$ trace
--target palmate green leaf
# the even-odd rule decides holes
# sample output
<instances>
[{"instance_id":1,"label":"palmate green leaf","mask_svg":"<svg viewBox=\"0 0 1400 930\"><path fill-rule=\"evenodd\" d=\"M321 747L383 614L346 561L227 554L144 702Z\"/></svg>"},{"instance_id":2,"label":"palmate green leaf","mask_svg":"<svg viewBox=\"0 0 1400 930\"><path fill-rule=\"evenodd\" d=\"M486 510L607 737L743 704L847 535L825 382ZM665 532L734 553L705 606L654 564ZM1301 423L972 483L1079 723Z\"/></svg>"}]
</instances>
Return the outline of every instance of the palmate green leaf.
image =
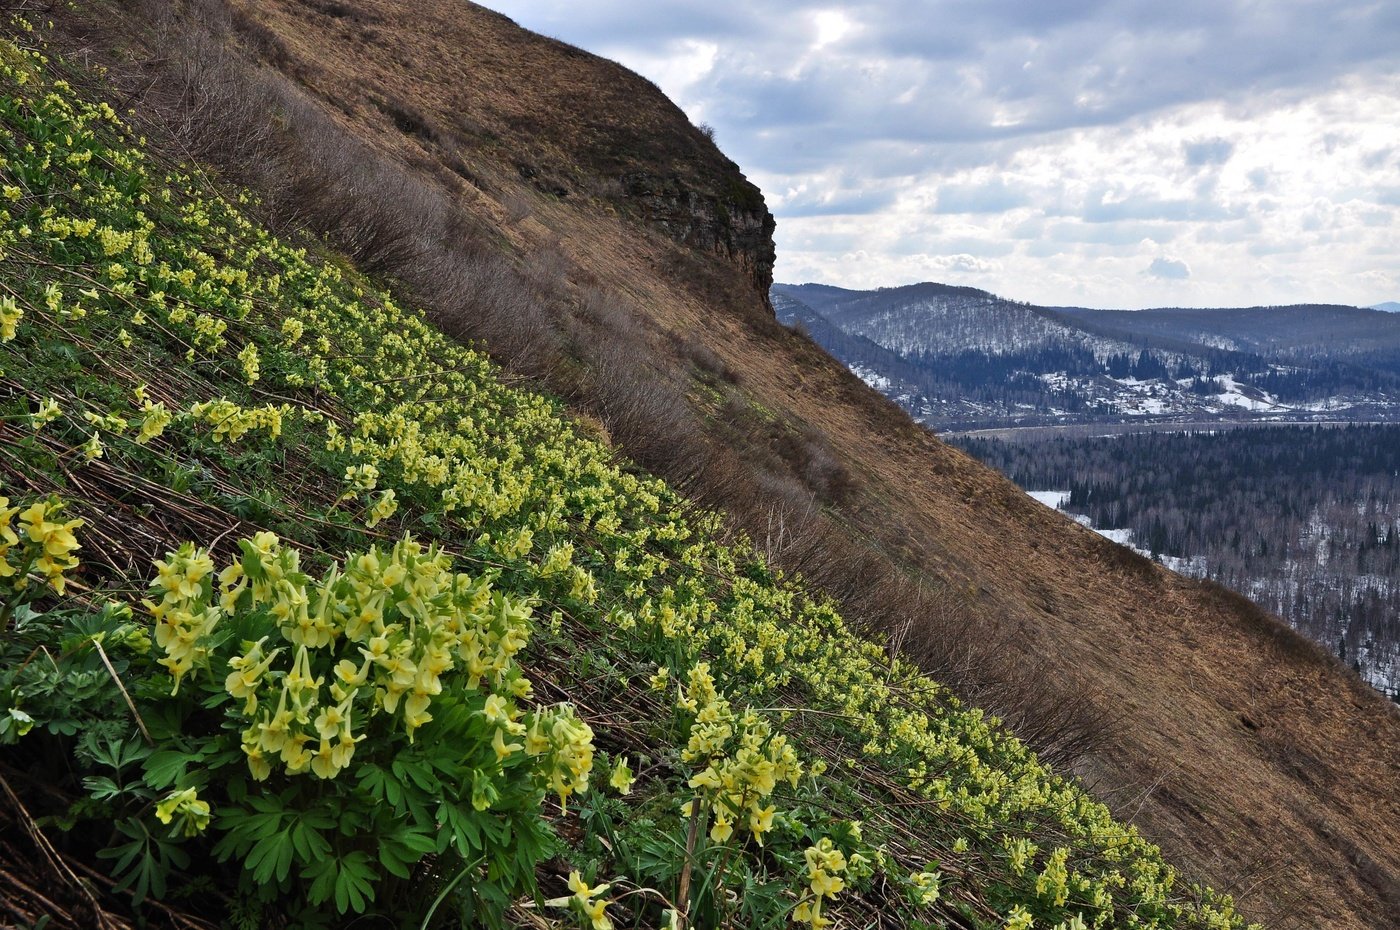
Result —
<instances>
[{"instance_id":1,"label":"palmate green leaf","mask_svg":"<svg viewBox=\"0 0 1400 930\"><path fill-rule=\"evenodd\" d=\"M116 738L103 740L98 730L90 730L79 742L78 750L96 764L109 768L119 773L125 768L145 758L151 753L151 749L136 735L126 739Z\"/></svg>"},{"instance_id":2,"label":"palmate green leaf","mask_svg":"<svg viewBox=\"0 0 1400 930\"><path fill-rule=\"evenodd\" d=\"M295 852L292 840L288 834L279 831L268 836L264 836L256 841L243 860L244 868L252 873L254 881L260 884L267 884L275 878L278 883L284 882L289 875Z\"/></svg>"},{"instance_id":3,"label":"palmate green leaf","mask_svg":"<svg viewBox=\"0 0 1400 930\"><path fill-rule=\"evenodd\" d=\"M481 814L444 799L438 807L438 820L443 826L440 832L436 851L440 853L444 851L450 846L454 847L463 860L471 861L483 849L481 831L478 826L478 821L483 818Z\"/></svg>"},{"instance_id":4,"label":"palmate green leaf","mask_svg":"<svg viewBox=\"0 0 1400 930\"><path fill-rule=\"evenodd\" d=\"M202 755L194 755L174 749L167 749L154 752L144 761L145 781L151 788L159 790L173 786L184 777L189 766L202 761Z\"/></svg>"},{"instance_id":5,"label":"palmate green leaf","mask_svg":"<svg viewBox=\"0 0 1400 930\"><path fill-rule=\"evenodd\" d=\"M104 776L88 776L83 779L83 785L92 799L99 801L111 800L123 793L123 789L111 779Z\"/></svg>"},{"instance_id":6,"label":"palmate green leaf","mask_svg":"<svg viewBox=\"0 0 1400 930\"><path fill-rule=\"evenodd\" d=\"M331 845L318 830L302 819L287 832L297 857L303 863L316 862L328 856L331 851Z\"/></svg>"},{"instance_id":7,"label":"palmate green leaf","mask_svg":"<svg viewBox=\"0 0 1400 930\"><path fill-rule=\"evenodd\" d=\"M338 912L344 914L348 911L363 913L375 897L373 884L379 875L365 852L356 850L342 857L328 856L305 866L300 873L302 878L311 882L306 898L313 906L333 898Z\"/></svg>"},{"instance_id":8,"label":"palmate green leaf","mask_svg":"<svg viewBox=\"0 0 1400 930\"><path fill-rule=\"evenodd\" d=\"M360 788L368 792L375 798L386 802L398 812L403 813L403 786L392 773L377 765L368 764L362 766L358 780Z\"/></svg>"},{"instance_id":9,"label":"palmate green leaf","mask_svg":"<svg viewBox=\"0 0 1400 930\"><path fill-rule=\"evenodd\" d=\"M426 762L397 759L392 763L392 771L405 786L410 781L423 791L434 792L439 788L438 780L434 774L431 766Z\"/></svg>"},{"instance_id":10,"label":"palmate green leaf","mask_svg":"<svg viewBox=\"0 0 1400 930\"><path fill-rule=\"evenodd\" d=\"M427 832L408 826L402 826L397 829L381 836L378 852L379 861L386 871L402 879L411 878L411 867L428 854L437 851L437 844Z\"/></svg>"},{"instance_id":11,"label":"palmate green leaf","mask_svg":"<svg viewBox=\"0 0 1400 930\"><path fill-rule=\"evenodd\" d=\"M97 853L100 858L115 860L112 872L117 879L116 890L131 889L134 901L140 904L148 895L160 899L165 896L167 876L174 869L183 869L189 865L189 856L174 842L151 834L137 818L131 817L117 823L117 831L129 838L129 842L101 850Z\"/></svg>"}]
</instances>

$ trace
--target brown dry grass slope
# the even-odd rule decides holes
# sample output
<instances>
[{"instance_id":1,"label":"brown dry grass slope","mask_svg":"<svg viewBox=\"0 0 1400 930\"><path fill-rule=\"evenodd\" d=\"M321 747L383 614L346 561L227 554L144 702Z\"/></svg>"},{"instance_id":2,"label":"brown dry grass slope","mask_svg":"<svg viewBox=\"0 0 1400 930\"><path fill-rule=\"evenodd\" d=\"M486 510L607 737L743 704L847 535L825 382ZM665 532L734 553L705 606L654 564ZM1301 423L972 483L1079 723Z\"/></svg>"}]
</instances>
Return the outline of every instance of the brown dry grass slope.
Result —
<instances>
[{"instance_id":1,"label":"brown dry grass slope","mask_svg":"<svg viewBox=\"0 0 1400 930\"><path fill-rule=\"evenodd\" d=\"M804 338L775 324L763 293L771 270L771 220L740 172L656 88L619 66L518 28L506 18L456 0L203 0L175 6L151 2L119 37L132 56L118 85L188 119L187 141L249 183L264 185L282 222L331 228L334 211L374 203L362 252L417 293L449 331L486 338L511 367L565 395L638 460L681 483L699 500L724 506L784 564L803 571L861 619L1004 714L1037 746L1074 769L1190 872L1239 895L1246 910L1279 926L1396 927L1400 896L1400 714L1337 663L1238 597L1157 568L1028 499L1006 480L923 431ZM249 159L300 138L304 154L273 170L233 163L230 145L247 145ZM73 41L109 47L115 6L71 23ZM204 55L202 67L173 69L156 51L173 45ZM263 101L234 115L230 100Z\"/></svg>"}]
</instances>

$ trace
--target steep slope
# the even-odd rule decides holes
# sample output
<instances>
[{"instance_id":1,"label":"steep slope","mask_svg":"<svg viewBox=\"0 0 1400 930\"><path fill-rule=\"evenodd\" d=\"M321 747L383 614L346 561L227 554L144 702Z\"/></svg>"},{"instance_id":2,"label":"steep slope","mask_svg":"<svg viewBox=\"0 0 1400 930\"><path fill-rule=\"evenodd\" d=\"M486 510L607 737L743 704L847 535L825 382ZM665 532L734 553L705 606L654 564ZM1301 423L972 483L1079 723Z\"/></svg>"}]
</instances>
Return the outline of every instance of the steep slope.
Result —
<instances>
[{"instance_id":1,"label":"steep slope","mask_svg":"<svg viewBox=\"0 0 1400 930\"><path fill-rule=\"evenodd\" d=\"M1400 727L1392 710L1342 669L1240 600L1149 566L1024 497L1014 486L931 437L810 342L778 325L764 303L764 247L745 247L741 233L767 225L748 193L729 195L722 161L655 90L632 78L625 100L605 106L610 82L627 81L621 68L519 30L501 17L467 4L386 0L350 5L241 0L220 20L221 3L200 3L181 20L161 20L163 3L131 23L130 50L195 47L185 29L201 30L209 59L172 79L149 57L145 76L115 71L113 79L164 112L200 116L205 103L274 94L282 120L266 132L280 151L313 137L322 155L350 149L392 181L341 195L342 175L314 190L321 206L369 203L392 218L396 191L412 189L431 208L413 213L427 238L381 266L413 287L446 330L487 340L516 371L550 378L636 458L683 483L694 497L726 504L780 562L803 571L843 601L850 616L885 627L896 644L974 693L986 694L1034 741L1068 740L1068 730L1036 732L1055 708L1086 721L1114 721L1085 752L1064 754L1110 802L1187 868L1241 894L1245 908L1282 926L1377 927L1395 913L1400 854L1388 840L1400 818ZM682 181L659 204L589 154L628 146L619 113L671 123L718 175ZM268 178L249 173L284 219L329 229L324 215L293 212L323 166L302 157ZM229 143L218 131L262 125L266 108L219 105L216 118L179 123L214 156ZM530 299L491 310L486 254L509 255ZM452 275L462 256L441 250L470 238L473 276ZM688 198L702 201L695 235L675 217ZM112 28L116 7L73 30ZM624 382L645 387L641 398L608 393ZM525 152L557 152L542 172ZM498 112L529 116L502 129ZM575 163L586 173L576 185L565 168ZM472 120L488 129L474 135L458 129ZM605 338L624 348L600 355ZM395 120L376 99L408 115ZM247 58L267 69L249 77Z\"/></svg>"},{"instance_id":2,"label":"steep slope","mask_svg":"<svg viewBox=\"0 0 1400 930\"><path fill-rule=\"evenodd\" d=\"M0 909L24 926L462 927L713 927L954 924L963 928L1129 926L1238 930L1244 921L1211 892L1183 886L1158 852L1073 782L1050 772L1002 727L848 627L825 599L774 571L746 538L720 538L721 522L576 429L551 398L509 387L484 355L455 344L333 251L274 238L247 214L253 199L188 163L163 171L107 104L93 104L27 30L0 45L0 362L0 474L8 494L0 498L0 863Z\"/></svg>"}]
</instances>

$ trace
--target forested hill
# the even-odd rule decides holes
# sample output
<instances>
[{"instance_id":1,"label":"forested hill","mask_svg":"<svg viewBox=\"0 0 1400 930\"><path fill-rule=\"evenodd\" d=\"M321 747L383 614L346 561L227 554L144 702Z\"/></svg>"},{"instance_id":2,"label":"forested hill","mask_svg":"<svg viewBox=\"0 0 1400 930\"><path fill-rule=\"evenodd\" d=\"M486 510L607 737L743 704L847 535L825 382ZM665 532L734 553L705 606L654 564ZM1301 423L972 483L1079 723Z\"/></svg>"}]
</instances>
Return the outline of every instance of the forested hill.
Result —
<instances>
[{"instance_id":1,"label":"forested hill","mask_svg":"<svg viewBox=\"0 0 1400 930\"><path fill-rule=\"evenodd\" d=\"M858 292L822 285L775 285L772 291L781 320L802 325L857 373L928 425L949 428L1163 419L1392 419L1400 415L1400 317L1368 309L1321 305L1235 309L1115 311L1042 307L1006 300L981 290L930 283ZM836 332L864 341L842 340Z\"/></svg>"},{"instance_id":2,"label":"forested hill","mask_svg":"<svg viewBox=\"0 0 1400 930\"><path fill-rule=\"evenodd\" d=\"M1003 471L1025 489L1065 491L1064 509L1084 516L1097 528L1130 530L1132 544L1182 571L1213 579L1243 593L1334 653L1384 693L1400 699L1400 425L1328 427L1263 427L1187 433L1140 433L1114 437L1061 437L1039 441L1010 442L969 437L956 440L964 449Z\"/></svg>"}]
</instances>

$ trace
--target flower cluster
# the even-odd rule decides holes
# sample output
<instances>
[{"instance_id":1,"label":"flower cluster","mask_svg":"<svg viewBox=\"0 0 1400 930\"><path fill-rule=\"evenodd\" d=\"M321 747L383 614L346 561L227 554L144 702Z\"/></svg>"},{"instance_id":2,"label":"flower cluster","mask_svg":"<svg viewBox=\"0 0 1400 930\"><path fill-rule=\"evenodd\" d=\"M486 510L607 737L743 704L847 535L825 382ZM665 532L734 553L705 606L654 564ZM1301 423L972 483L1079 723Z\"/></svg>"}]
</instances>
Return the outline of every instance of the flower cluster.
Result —
<instances>
[{"instance_id":1,"label":"flower cluster","mask_svg":"<svg viewBox=\"0 0 1400 930\"><path fill-rule=\"evenodd\" d=\"M81 519L63 521L61 517L65 504L57 498L34 502L27 507L11 506L9 498L0 495L0 578L13 578L12 587L23 587L31 570L40 573L56 593L63 595L65 588L65 573L77 569L79 562L74 553L81 548L73 532L85 524ZM13 521L17 516L20 524L16 527Z\"/></svg>"},{"instance_id":2,"label":"flower cluster","mask_svg":"<svg viewBox=\"0 0 1400 930\"><path fill-rule=\"evenodd\" d=\"M433 719L432 704L451 677L454 689L481 694L480 716L487 725L498 766L518 752L531 759L535 777L563 802L588 788L593 758L592 731L567 704L524 714L515 703L532 692L515 658L528 640L532 607L492 589L490 580L452 572L446 554L406 538L386 551L373 547L313 579L301 570L299 553L266 531L238 543L242 556L218 572L208 553L188 543L158 563L152 590L161 600L144 602L156 622L156 643L166 652L161 661L178 684L192 670L208 666L219 622L243 615L266 616L274 628L230 658L223 689L240 703L237 713L243 722L242 747L254 778L269 779L277 762L284 774L332 779L349 765L368 720L393 718L409 740Z\"/></svg>"},{"instance_id":3,"label":"flower cluster","mask_svg":"<svg viewBox=\"0 0 1400 930\"><path fill-rule=\"evenodd\" d=\"M226 439L235 443L251 430L264 429L271 438L277 438L281 432L284 417L290 408L268 405L251 408L244 408L226 399L222 399L197 403L191 406L189 413L194 419L205 422L214 427L212 438L217 443Z\"/></svg>"},{"instance_id":4,"label":"flower cluster","mask_svg":"<svg viewBox=\"0 0 1400 930\"><path fill-rule=\"evenodd\" d=\"M909 877L909 886L917 903L924 906L933 905L939 898L942 877L939 872L922 871L913 873Z\"/></svg>"},{"instance_id":5,"label":"flower cluster","mask_svg":"<svg viewBox=\"0 0 1400 930\"><path fill-rule=\"evenodd\" d=\"M11 295L0 296L0 342L10 342L16 337L18 324L25 314L23 308L19 307Z\"/></svg>"},{"instance_id":6,"label":"flower cluster","mask_svg":"<svg viewBox=\"0 0 1400 930\"><path fill-rule=\"evenodd\" d=\"M542 757L541 776L548 789L554 792L563 806L573 794L585 792L588 788L594 753L592 729L580 719L571 705L562 705L538 712L526 735L525 751L531 755Z\"/></svg>"},{"instance_id":7,"label":"flower cluster","mask_svg":"<svg viewBox=\"0 0 1400 930\"><path fill-rule=\"evenodd\" d=\"M808 924L815 930L820 930L831 925L832 921L823 914L824 902L834 899L846 886L844 875L848 867L847 858L843 851L835 846L829 838L823 837L813 846L807 848L804 853L809 891L794 909L792 917L795 922Z\"/></svg>"},{"instance_id":8,"label":"flower cluster","mask_svg":"<svg viewBox=\"0 0 1400 930\"><path fill-rule=\"evenodd\" d=\"M682 761L700 768L687 784L698 791L702 803L715 814L709 837L715 842L726 842L733 836L736 822L762 844L764 834L772 828L776 805L764 803L783 780L795 787L802 773L802 766L786 736L774 732L768 721L751 709L737 714L729 701L716 690L708 663L700 662L690 671L687 685L678 689L677 708L693 716L688 742L681 754Z\"/></svg>"},{"instance_id":9,"label":"flower cluster","mask_svg":"<svg viewBox=\"0 0 1400 930\"><path fill-rule=\"evenodd\" d=\"M183 678L195 668L207 666L210 650L209 639L221 617L221 608L213 600L214 563L208 552L195 547L193 543L187 543L154 563L158 574L151 586L151 594L161 596L158 602L146 599L142 602L155 621L155 642L166 654L158 661L168 669L174 681L172 694L177 693Z\"/></svg>"},{"instance_id":10,"label":"flower cluster","mask_svg":"<svg viewBox=\"0 0 1400 930\"><path fill-rule=\"evenodd\" d=\"M211 811L208 803L199 799L195 787L172 791L156 805L155 813L157 818L162 824L173 825L172 832L188 837L198 835L208 827L211 817Z\"/></svg>"}]
</instances>

